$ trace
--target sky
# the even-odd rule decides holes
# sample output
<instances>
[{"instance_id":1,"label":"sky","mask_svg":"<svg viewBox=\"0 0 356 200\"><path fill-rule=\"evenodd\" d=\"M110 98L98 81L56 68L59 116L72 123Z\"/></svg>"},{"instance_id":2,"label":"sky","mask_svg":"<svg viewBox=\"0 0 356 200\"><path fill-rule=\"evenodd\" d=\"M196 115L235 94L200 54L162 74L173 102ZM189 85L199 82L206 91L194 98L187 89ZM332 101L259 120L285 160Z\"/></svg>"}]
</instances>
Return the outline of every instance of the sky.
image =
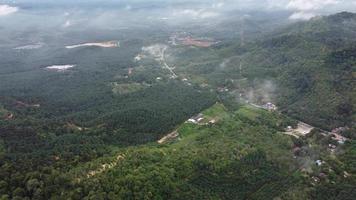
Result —
<instances>
[{"instance_id":1,"label":"sky","mask_svg":"<svg viewBox=\"0 0 356 200\"><path fill-rule=\"evenodd\" d=\"M26 9L26 5L37 6L52 4L57 6L73 4L84 5L98 5L98 7L108 5L112 5L111 8L115 8L117 5L117 9L134 10L138 8L147 7L151 6L169 10L170 15L167 15L167 18L180 18L203 19L213 18L223 15L226 11L233 10L252 10L275 11L288 11L291 13L289 17L290 20L307 20L315 16L322 14L336 13L342 11L356 11L356 0L189 0L108 0L0 0L0 17L10 16L23 10Z\"/></svg>"}]
</instances>

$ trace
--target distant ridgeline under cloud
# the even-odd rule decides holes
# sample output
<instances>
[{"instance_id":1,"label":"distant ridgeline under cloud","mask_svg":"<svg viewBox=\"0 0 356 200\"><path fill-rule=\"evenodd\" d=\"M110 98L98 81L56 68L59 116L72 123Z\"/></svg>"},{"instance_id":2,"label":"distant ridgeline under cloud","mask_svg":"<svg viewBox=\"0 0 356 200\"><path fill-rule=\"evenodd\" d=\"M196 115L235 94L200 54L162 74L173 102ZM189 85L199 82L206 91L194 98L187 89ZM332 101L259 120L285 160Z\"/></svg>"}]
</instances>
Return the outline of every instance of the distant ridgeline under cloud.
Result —
<instances>
[{"instance_id":1,"label":"distant ridgeline under cloud","mask_svg":"<svg viewBox=\"0 0 356 200\"><path fill-rule=\"evenodd\" d=\"M307 20L315 16L320 12L327 11L332 6L338 6L339 4L343 4L347 3L347 0L296 0L292 0L287 4L287 8L295 11L290 17L290 19L298 19ZM349 1L353 4L354 2Z\"/></svg>"},{"instance_id":2,"label":"distant ridgeline under cloud","mask_svg":"<svg viewBox=\"0 0 356 200\"><path fill-rule=\"evenodd\" d=\"M282 10L290 11L292 13L288 19L295 20L307 20L315 16L322 14L328 14L343 11L347 11L356 12L356 0L252 0L248 1L244 0L217 0L214 2L222 2L225 7L255 10L265 10L269 11Z\"/></svg>"},{"instance_id":3,"label":"distant ridgeline under cloud","mask_svg":"<svg viewBox=\"0 0 356 200\"><path fill-rule=\"evenodd\" d=\"M356 11L356 0L74 0L22 0L12 1L0 0L0 16L5 16L19 11L19 8L46 8L51 7L57 8L66 7L70 8L78 6L78 7L83 9L88 8L106 8L112 10L124 10L134 12L140 10L147 10L160 9L165 10L172 15L167 17L167 19L187 18L194 19L205 19L217 17L224 15L227 11L236 10L249 11L247 10L256 11L260 10L263 11L288 11L291 13L288 19L295 20L307 20L317 15L326 14L343 11ZM66 26L70 26L68 22Z\"/></svg>"}]
</instances>

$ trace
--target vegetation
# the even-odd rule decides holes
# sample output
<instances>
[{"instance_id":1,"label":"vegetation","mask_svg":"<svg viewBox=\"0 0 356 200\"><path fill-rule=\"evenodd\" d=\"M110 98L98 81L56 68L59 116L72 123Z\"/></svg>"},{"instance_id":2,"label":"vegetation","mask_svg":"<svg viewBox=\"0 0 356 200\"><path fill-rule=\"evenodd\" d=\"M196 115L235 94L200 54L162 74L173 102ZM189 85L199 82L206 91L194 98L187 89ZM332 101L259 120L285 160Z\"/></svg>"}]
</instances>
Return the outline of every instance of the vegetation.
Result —
<instances>
[{"instance_id":1,"label":"vegetation","mask_svg":"<svg viewBox=\"0 0 356 200\"><path fill-rule=\"evenodd\" d=\"M46 198L51 197L80 199L84 198L95 199L107 198L112 199L140 199L161 198L165 199L208 198L244 199L248 196L263 196L272 190L273 194L277 196L287 190L284 186L286 181L290 182L299 181L294 177L289 177L289 169L295 168L291 164L291 168L284 166L285 163L292 163L291 150L292 142L289 138L262 124L257 121L253 124L245 123L241 114L227 111L222 105L218 104L204 112L207 117L221 119L217 124L207 125L198 125L186 123L179 127L180 141L172 144L158 145L154 144L117 150L113 157L100 158L85 165L74 165L68 174L60 175L55 170L48 167L40 167L41 176L31 175L31 179L23 178L19 175L19 188L24 183L27 189L21 193L17 192L18 188L14 187L8 195L14 197L29 196L33 198ZM113 168L95 176L87 178L87 173L101 167L103 163L110 163L118 157L120 154L124 158ZM63 180L54 184L55 192L47 187L53 178ZM53 162L56 167L64 161L62 155L57 155L60 159ZM245 185L245 189L233 189L240 185ZM12 179L4 179L6 185ZM277 122L271 118L270 123ZM76 176L80 181L76 182Z\"/></svg>"},{"instance_id":2,"label":"vegetation","mask_svg":"<svg viewBox=\"0 0 356 200\"><path fill-rule=\"evenodd\" d=\"M224 28L224 33L213 32L225 40L210 48L202 48L172 45L168 47L163 58L179 77L173 78L162 62L149 55L138 62L134 58L142 52L142 47L165 41L169 36L161 29L149 28L141 33L126 32L127 38L120 43L122 48L105 49L89 47L68 50L54 44L39 50L18 52L0 49L0 194L0 199L197 199L353 199L356 191L356 133L356 81L356 43L355 34L356 15L351 13L341 13L292 24L264 34L254 33L268 25L251 21L247 31L251 33L244 44L238 39L224 34L237 34L233 27ZM309 134L298 138L287 134L285 129L296 127L300 119L317 127ZM69 62L76 63L76 67L60 72L45 70L46 65ZM338 142L325 132L338 127L344 127L340 134L348 138L346 142ZM277 110L266 110L258 106L272 101L278 106ZM76 33L67 33L75 39L89 37ZM156 142L167 134L171 138L161 143ZM64 38L58 38L58 43L68 41Z\"/></svg>"},{"instance_id":3,"label":"vegetation","mask_svg":"<svg viewBox=\"0 0 356 200\"><path fill-rule=\"evenodd\" d=\"M294 24L285 29L277 31L272 35L251 43L244 47L238 46L230 50L231 54L236 56L236 51L240 57L239 61L242 65L242 75L250 80L253 90L258 90L260 86L252 81L256 79L268 80L272 81L277 89L278 93L274 91L269 93L282 109L287 114L326 129L330 129L341 126L352 126L352 121L354 121L355 90L355 83L353 75L356 65L354 57L355 47L355 38L351 36L354 32L354 26L356 19L355 14L347 13L341 13L335 15L311 20L311 21ZM223 49L224 54L230 52ZM258 102L258 97L254 100Z\"/></svg>"}]
</instances>

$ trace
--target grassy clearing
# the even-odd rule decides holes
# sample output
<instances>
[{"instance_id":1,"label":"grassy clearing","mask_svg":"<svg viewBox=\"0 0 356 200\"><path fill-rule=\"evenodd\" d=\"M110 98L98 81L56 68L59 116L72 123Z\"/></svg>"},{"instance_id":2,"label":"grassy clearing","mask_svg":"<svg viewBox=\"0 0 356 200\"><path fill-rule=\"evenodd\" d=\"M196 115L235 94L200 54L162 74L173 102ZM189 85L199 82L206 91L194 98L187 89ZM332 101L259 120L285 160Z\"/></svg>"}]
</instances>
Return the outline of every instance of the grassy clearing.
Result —
<instances>
[{"instance_id":1,"label":"grassy clearing","mask_svg":"<svg viewBox=\"0 0 356 200\"><path fill-rule=\"evenodd\" d=\"M261 110L253 107L251 106L245 106L241 108L236 112L236 113L241 116L248 118L250 120L254 121L260 116Z\"/></svg>"},{"instance_id":2,"label":"grassy clearing","mask_svg":"<svg viewBox=\"0 0 356 200\"><path fill-rule=\"evenodd\" d=\"M227 116L227 110L223 104L217 103L215 105L208 109L203 112L204 116L211 119L222 119Z\"/></svg>"}]
</instances>

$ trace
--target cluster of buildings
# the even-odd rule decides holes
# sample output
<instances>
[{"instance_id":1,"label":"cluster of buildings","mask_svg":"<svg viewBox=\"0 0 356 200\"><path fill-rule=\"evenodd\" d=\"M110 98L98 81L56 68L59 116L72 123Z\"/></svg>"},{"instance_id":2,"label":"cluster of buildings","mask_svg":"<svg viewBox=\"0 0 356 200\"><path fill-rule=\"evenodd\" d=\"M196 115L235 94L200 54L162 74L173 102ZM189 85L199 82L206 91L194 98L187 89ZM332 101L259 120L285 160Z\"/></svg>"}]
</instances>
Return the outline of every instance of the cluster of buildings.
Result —
<instances>
[{"instance_id":1,"label":"cluster of buildings","mask_svg":"<svg viewBox=\"0 0 356 200\"><path fill-rule=\"evenodd\" d=\"M219 87L218 86L217 91L221 93L225 92L229 92L229 89L225 87Z\"/></svg>"},{"instance_id":2,"label":"cluster of buildings","mask_svg":"<svg viewBox=\"0 0 356 200\"><path fill-rule=\"evenodd\" d=\"M265 104L261 107L263 108L270 111L274 111L277 110L277 106L274 104L270 102L269 102Z\"/></svg>"},{"instance_id":3,"label":"cluster of buildings","mask_svg":"<svg viewBox=\"0 0 356 200\"><path fill-rule=\"evenodd\" d=\"M339 134L335 133L331 132L333 133L330 133L332 137L332 139L336 141L340 144L344 144L347 140L347 138Z\"/></svg>"},{"instance_id":4,"label":"cluster of buildings","mask_svg":"<svg viewBox=\"0 0 356 200\"><path fill-rule=\"evenodd\" d=\"M334 153L337 147L337 146L333 144L329 144L328 147L331 153Z\"/></svg>"},{"instance_id":5,"label":"cluster of buildings","mask_svg":"<svg viewBox=\"0 0 356 200\"><path fill-rule=\"evenodd\" d=\"M209 124L211 125L216 123L217 121L216 119L212 119L207 122L206 121L208 120L205 120L204 116L202 113L199 113L199 114L187 120L187 123L190 123L202 125L209 125ZM204 122L205 121L205 124Z\"/></svg>"},{"instance_id":6,"label":"cluster of buildings","mask_svg":"<svg viewBox=\"0 0 356 200\"><path fill-rule=\"evenodd\" d=\"M345 131L349 130L349 128L347 127L339 127L334 129L333 128L332 133L340 134Z\"/></svg>"},{"instance_id":7,"label":"cluster of buildings","mask_svg":"<svg viewBox=\"0 0 356 200\"><path fill-rule=\"evenodd\" d=\"M199 113L199 114L189 119L188 120L187 122L195 124L199 124L200 123L204 120L204 117L202 113Z\"/></svg>"}]
</instances>

